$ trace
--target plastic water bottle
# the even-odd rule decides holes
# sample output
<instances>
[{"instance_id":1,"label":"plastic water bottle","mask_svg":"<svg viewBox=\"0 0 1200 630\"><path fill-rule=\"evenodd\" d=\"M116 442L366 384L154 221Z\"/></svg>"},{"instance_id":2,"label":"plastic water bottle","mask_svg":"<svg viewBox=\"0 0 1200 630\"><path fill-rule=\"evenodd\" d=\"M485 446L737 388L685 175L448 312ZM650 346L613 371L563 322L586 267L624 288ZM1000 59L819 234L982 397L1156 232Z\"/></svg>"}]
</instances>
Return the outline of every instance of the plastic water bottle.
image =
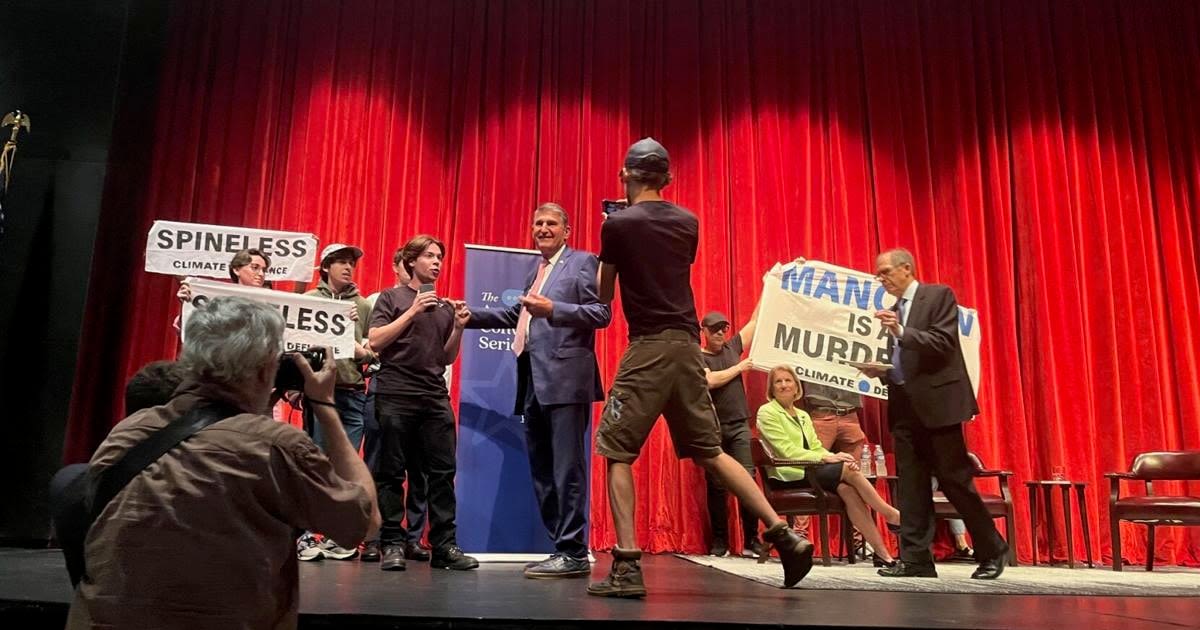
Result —
<instances>
[{"instance_id":1,"label":"plastic water bottle","mask_svg":"<svg viewBox=\"0 0 1200 630\"><path fill-rule=\"evenodd\" d=\"M866 476L871 476L871 450L869 444L864 444L861 454L860 465L860 473Z\"/></svg>"},{"instance_id":2,"label":"plastic water bottle","mask_svg":"<svg viewBox=\"0 0 1200 630\"><path fill-rule=\"evenodd\" d=\"M885 456L881 445L876 445L874 453L875 463L875 471L877 476L883 477L888 475Z\"/></svg>"}]
</instances>

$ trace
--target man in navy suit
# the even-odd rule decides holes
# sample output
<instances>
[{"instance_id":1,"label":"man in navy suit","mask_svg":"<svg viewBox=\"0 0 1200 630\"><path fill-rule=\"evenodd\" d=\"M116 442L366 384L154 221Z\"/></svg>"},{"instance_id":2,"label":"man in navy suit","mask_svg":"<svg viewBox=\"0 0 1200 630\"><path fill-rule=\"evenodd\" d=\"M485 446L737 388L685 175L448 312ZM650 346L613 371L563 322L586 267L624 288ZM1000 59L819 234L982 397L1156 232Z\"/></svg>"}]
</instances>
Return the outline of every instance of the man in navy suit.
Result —
<instances>
[{"instance_id":1,"label":"man in navy suit","mask_svg":"<svg viewBox=\"0 0 1200 630\"><path fill-rule=\"evenodd\" d=\"M525 577L537 579L589 576L588 546L588 488L587 453L592 402L604 400L594 347L594 330L608 326L612 315L608 305L599 303L595 281L598 263L594 255L565 246L571 230L565 210L557 204L546 203L535 209L531 234L542 257L526 281L526 294L509 309L470 309L469 328L515 328L512 351L517 355L517 391L514 413L523 415L534 488L544 524L555 542L556 552L544 561L526 566Z\"/></svg>"}]
</instances>

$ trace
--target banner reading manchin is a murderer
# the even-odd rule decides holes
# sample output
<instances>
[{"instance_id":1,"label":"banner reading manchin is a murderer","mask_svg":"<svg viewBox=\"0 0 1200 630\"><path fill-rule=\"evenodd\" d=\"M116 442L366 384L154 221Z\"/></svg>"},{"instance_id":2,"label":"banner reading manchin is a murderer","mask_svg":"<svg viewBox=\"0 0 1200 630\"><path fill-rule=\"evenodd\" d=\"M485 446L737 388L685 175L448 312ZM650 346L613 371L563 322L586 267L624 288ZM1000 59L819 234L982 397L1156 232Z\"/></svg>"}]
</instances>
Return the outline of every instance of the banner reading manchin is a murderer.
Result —
<instances>
[{"instance_id":1,"label":"banner reading manchin is a murderer","mask_svg":"<svg viewBox=\"0 0 1200 630\"><path fill-rule=\"evenodd\" d=\"M776 264L764 277L764 286L750 360L757 369L768 369L777 365L794 366L798 378L882 399L887 399L887 388L878 379L868 378L845 361L864 363L891 363L887 350L888 333L874 316L875 311L891 308L896 299L886 292L878 280L869 274L817 261L807 261L804 265ZM972 384L977 393L979 383L981 331L977 311L959 306L959 333L962 351Z\"/></svg>"}]
</instances>

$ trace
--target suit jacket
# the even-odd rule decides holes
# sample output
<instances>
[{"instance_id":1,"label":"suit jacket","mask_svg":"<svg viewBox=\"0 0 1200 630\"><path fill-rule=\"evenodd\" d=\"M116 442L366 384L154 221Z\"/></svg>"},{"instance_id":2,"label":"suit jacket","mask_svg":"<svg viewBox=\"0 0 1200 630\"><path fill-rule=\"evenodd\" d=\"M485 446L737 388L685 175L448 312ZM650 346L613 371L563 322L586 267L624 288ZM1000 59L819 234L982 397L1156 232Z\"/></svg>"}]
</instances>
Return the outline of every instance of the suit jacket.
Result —
<instances>
[{"instance_id":1,"label":"suit jacket","mask_svg":"<svg viewBox=\"0 0 1200 630\"><path fill-rule=\"evenodd\" d=\"M959 311L954 293L948 286L922 283L918 286L908 313L908 322L899 343L900 360L906 383L902 385L888 383L891 388L902 387L919 421L925 426L931 428L944 427L963 422L978 414L978 407L961 352L958 329ZM899 419L897 406L889 404L889 426L894 426ZM889 338L888 345L889 356L895 356L895 338ZM898 301L892 310L899 312Z\"/></svg>"},{"instance_id":2,"label":"suit jacket","mask_svg":"<svg viewBox=\"0 0 1200 630\"><path fill-rule=\"evenodd\" d=\"M532 386L541 405L583 404L604 400L604 395L594 349L595 329L607 327L611 319L611 311L608 305L599 303L596 282L598 259L594 255L567 247L545 281L541 294L555 303L551 318L532 317L525 350L529 354L532 383L526 382L527 375L519 370L514 413L521 415L527 386ZM522 308L519 303L505 309L472 308L469 328L515 328ZM536 264L525 281L525 293L529 292L536 277Z\"/></svg>"},{"instance_id":3,"label":"suit jacket","mask_svg":"<svg viewBox=\"0 0 1200 630\"><path fill-rule=\"evenodd\" d=\"M775 456L779 458L816 463L830 453L821 443L809 416L805 411L796 407L796 418L791 417L784 408L775 400L770 400L758 409L756 422L760 436L769 444ZM805 474L804 469L797 466L768 468L768 476L787 482L803 480Z\"/></svg>"}]
</instances>

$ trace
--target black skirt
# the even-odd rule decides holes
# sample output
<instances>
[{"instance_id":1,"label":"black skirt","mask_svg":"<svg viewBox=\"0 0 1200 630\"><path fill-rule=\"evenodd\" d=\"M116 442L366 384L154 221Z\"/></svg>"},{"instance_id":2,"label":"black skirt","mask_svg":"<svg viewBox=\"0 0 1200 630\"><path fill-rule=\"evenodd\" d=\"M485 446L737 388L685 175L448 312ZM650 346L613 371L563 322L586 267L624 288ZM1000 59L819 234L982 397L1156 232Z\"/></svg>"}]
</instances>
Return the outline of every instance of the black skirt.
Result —
<instances>
[{"instance_id":1,"label":"black skirt","mask_svg":"<svg viewBox=\"0 0 1200 630\"><path fill-rule=\"evenodd\" d=\"M818 467L807 469L803 481L811 484L817 484L823 489L828 492L836 493L838 485L840 484L843 472L844 462L836 462L832 463L826 463Z\"/></svg>"}]
</instances>

